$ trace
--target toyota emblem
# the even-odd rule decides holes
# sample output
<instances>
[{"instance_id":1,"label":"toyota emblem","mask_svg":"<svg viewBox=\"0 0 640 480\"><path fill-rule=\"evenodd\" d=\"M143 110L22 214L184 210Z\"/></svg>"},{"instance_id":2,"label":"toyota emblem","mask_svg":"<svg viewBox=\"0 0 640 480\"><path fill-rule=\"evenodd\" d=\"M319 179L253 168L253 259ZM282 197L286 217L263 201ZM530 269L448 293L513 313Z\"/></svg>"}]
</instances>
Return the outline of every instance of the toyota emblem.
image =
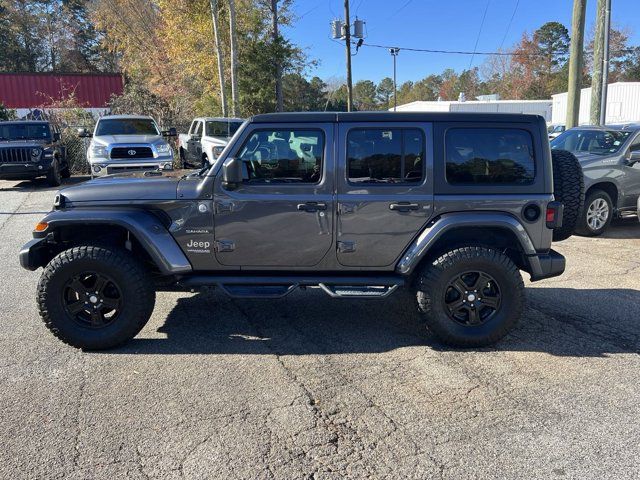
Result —
<instances>
[{"instance_id":1,"label":"toyota emblem","mask_svg":"<svg viewBox=\"0 0 640 480\"><path fill-rule=\"evenodd\" d=\"M128 152L127 152L129 156L134 156L136 154L136 150L130 149L132 150L128 150Z\"/></svg>"}]
</instances>

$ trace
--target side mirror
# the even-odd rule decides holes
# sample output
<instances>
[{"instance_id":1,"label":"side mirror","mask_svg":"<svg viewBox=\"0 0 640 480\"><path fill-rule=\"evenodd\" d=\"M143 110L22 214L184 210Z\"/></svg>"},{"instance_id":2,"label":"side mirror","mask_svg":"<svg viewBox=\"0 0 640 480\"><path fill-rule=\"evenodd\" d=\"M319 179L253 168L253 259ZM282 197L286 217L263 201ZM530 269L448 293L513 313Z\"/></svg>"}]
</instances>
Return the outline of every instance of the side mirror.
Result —
<instances>
[{"instance_id":1,"label":"side mirror","mask_svg":"<svg viewBox=\"0 0 640 480\"><path fill-rule=\"evenodd\" d=\"M174 137L177 136L177 132L176 128L172 127L167 130L163 131L162 130L162 135L165 136L170 136Z\"/></svg>"},{"instance_id":2,"label":"side mirror","mask_svg":"<svg viewBox=\"0 0 640 480\"><path fill-rule=\"evenodd\" d=\"M636 163L640 162L640 149L636 150L634 150L630 151L626 158L627 162L627 165L630 166L634 165Z\"/></svg>"},{"instance_id":3,"label":"side mirror","mask_svg":"<svg viewBox=\"0 0 640 480\"><path fill-rule=\"evenodd\" d=\"M234 190L242 183L243 179L242 164L242 160L235 158L228 158L224 163L222 169L223 180L222 185L227 190Z\"/></svg>"},{"instance_id":4,"label":"side mirror","mask_svg":"<svg viewBox=\"0 0 640 480\"><path fill-rule=\"evenodd\" d=\"M92 134L85 128L78 128L77 131L79 137L83 138L87 138L92 136Z\"/></svg>"}]
</instances>

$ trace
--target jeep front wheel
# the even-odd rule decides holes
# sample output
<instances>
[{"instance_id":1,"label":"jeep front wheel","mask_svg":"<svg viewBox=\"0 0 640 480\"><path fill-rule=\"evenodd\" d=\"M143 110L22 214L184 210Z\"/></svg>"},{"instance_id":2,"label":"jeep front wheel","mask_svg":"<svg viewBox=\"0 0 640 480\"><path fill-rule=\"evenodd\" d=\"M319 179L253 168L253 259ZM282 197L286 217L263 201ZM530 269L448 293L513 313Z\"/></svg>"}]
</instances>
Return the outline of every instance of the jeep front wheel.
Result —
<instances>
[{"instance_id":1,"label":"jeep front wheel","mask_svg":"<svg viewBox=\"0 0 640 480\"><path fill-rule=\"evenodd\" d=\"M441 255L426 266L420 275L416 294L419 311L423 313L428 327L440 341L451 346L462 347L479 347L493 344L506 335L516 324L522 312L524 301L524 285L520 274L514 263L500 251L489 248L472 246L453 249Z\"/></svg>"},{"instance_id":2,"label":"jeep front wheel","mask_svg":"<svg viewBox=\"0 0 640 480\"><path fill-rule=\"evenodd\" d=\"M48 185L54 187L60 186L62 182L62 178L60 170L60 167L58 159L54 159L46 175L46 180Z\"/></svg>"},{"instance_id":3,"label":"jeep front wheel","mask_svg":"<svg viewBox=\"0 0 640 480\"><path fill-rule=\"evenodd\" d=\"M72 346L88 350L106 349L120 345L133 338L147 322L154 308L155 294L152 280L144 268L129 252L115 248L90 246L80 246L62 252L52 259L45 268L38 285L37 300L40 314L45 324L59 339Z\"/></svg>"}]
</instances>

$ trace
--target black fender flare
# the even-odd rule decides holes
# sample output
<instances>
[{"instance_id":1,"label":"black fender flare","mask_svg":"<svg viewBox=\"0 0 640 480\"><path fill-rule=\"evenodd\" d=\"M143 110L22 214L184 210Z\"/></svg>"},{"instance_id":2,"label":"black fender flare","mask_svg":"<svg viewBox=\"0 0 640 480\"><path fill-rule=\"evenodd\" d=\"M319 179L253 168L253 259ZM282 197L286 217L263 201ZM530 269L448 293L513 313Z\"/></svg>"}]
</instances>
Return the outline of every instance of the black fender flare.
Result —
<instances>
[{"instance_id":1,"label":"black fender flare","mask_svg":"<svg viewBox=\"0 0 640 480\"><path fill-rule=\"evenodd\" d=\"M34 234L35 238L24 247L20 254L21 263L25 268L34 269L40 266L38 261L33 261L39 257L37 249L45 246L47 235L60 227L69 226L81 226L89 228L93 225L113 225L121 227L130 232L146 251L162 273L166 275L184 274L192 271L192 267L189 261L171 234L156 216L143 210L127 209L98 209L72 208L74 209L55 210L46 215L41 221L48 224L47 229L39 234Z\"/></svg>"},{"instance_id":2,"label":"black fender flare","mask_svg":"<svg viewBox=\"0 0 640 480\"><path fill-rule=\"evenodd\" d=\"M518 240L521 248L528 260L532 272L539 270L539 262L537 262L537 252L524 226L513 216L507 213L497 212L461 212L443 214L434 221L430 222L427 226L406 250L396 265L396 272L403 275L410 275L440 237L450 230L468 227L482 227L501 228L512 232Z\"/></svg>"}]
</instances>

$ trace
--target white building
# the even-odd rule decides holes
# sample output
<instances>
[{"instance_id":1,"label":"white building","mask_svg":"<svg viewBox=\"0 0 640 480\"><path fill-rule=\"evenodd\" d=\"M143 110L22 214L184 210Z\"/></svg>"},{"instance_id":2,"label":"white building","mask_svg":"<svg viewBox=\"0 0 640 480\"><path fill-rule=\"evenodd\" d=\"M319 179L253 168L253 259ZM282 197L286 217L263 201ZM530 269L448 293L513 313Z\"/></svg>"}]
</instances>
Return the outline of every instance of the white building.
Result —
<instances>
[{"instance_id":1,"label":"white building","mask_svg":"<svg viewBox=\"0 0 640 480\"><path fill-rule=\"evenodd\" d=\"M607 98L606 120L605 123L609 124L633 122L640 122L640 82L616 82L608 85ZM552 124L564 124L566 121L568 92L552 95ZM591 92L591 88L585 88L581 90L580 101L579 124L588 124L590 119Z\"/></svg>"},{"instance_id":2,"label":"white building","mask_svg":"<svg viewBox=\"0 0 640 480\"><path fill-rule=\"evenodd\" d=\"M397 111L430 112L483 112L516 113L535 114L543 116L548 123L552 118L552 100L490 100L488 101L416 101L397 106ZM393 107L389 110L393 111Z\"/></svg>"}]
</instances>

